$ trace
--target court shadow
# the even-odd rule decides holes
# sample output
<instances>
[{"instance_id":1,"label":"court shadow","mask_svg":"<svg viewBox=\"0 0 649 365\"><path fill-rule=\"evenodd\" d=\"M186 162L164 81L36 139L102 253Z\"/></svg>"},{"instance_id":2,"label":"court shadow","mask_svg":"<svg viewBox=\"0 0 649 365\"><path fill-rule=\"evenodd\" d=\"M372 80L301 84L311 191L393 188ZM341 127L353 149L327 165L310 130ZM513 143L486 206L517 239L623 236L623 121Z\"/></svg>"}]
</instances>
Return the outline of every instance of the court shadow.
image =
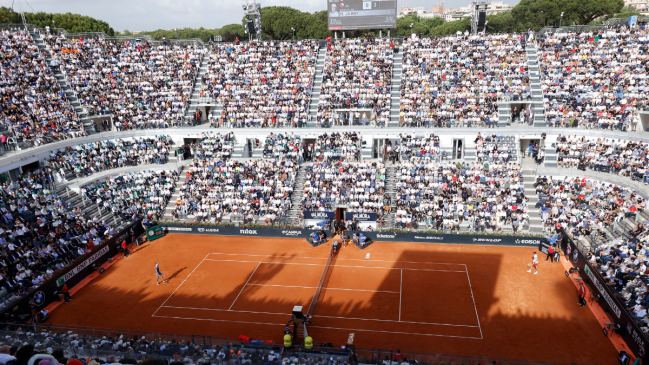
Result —
<instances>
[{"instance_id":1,"label":"court shadow","mask_svg":"<svg viewBox=\"0 0 649 365\"><path fill-rule=\"evenodd\" d=\"M188 268L186 267L184 267L180 269L171 274L167 279L168 282L175 278L182 272L186 269Z\"/></svg>"},{"instance_id":2,"label":"court shadow","mask_svg":"<svg viewBox=\"0 0 649 365\"><path fill-rule=\"evenodd\" d=\"M309 333L316 343L332 342L335 347L346 346L351 337L361 356L372 360L372 351L361 353L362 348L400 349L405 358L431 363L443 362L425 357L424 352L487 357L492 360L506 358L539 360L534 363L561 362L611 364L616 362L616 351L589 310L577 305L574 285L565 275L561 265L541 263L538 275L526 273L534 248L470 245L454 245L378 242L363 251L350 244L334 256L315 307L310 307L331 247L321 246L312 249L304 240L239 237L219 237L171 234L159 240L144 254L121 263L118 269L108 271L75 294L75 301L50 313L52 323L157 332L178 332L191 335L223 336L235 340L240 335L281 343L284 329L294 306L302 306L305 313L311 308L314 314ZM179 278L175 285L150 287L150 271L157 261L172 272L168 280ZM484 361L460 361L456 359L445 363L467 364L488 363ZM96 307L102 307L102 316L96 316Z\"/></svg>"},{"instance_id":3,"label":"court shadow","mask_svg":"<svg viewBox=\"0 0 649 365\"><path fill-rule=\"evenodd\" d=\"M137 248L130 253L134 254L132 253L137 253L144 249L148 248L149 246L150 248L150 244L145 244L147 245L142 245L137 247Z\"/></svg>"}]
</instances>

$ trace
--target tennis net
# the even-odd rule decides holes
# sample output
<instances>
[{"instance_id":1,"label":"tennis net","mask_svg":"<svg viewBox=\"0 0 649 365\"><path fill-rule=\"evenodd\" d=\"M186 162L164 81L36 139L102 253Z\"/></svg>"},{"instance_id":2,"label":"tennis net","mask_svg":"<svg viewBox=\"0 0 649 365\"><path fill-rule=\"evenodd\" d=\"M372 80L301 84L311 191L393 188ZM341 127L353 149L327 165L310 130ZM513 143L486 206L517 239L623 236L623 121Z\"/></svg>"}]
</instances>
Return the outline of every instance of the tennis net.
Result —
<instances>
[{"instance_id":1,"label":"tennis net","mask_svg":"<svg viewBox=\"0 0 649 365\"><path fill-rule=\"evenodd\" d=\"M307 316L310 317L312 316L315 310L322 289L332 260L334 254L334 250L333 245L328 257L321 277L317 288L308 309Z\"/></svg>"}]
</instances>

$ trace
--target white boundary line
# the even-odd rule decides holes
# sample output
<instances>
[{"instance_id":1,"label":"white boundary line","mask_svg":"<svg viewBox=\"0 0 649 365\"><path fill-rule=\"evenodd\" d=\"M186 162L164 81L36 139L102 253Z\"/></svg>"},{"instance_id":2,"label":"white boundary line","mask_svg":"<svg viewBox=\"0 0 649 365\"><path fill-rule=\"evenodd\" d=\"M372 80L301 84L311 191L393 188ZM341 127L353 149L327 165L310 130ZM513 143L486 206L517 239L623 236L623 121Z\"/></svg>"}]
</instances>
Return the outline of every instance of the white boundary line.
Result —
<instances>
[{"instance_id":1,"label":"white boundary line","mask_svg":"<svg viewBox=\"0 0 649 365\"><path fill-rule=\"evenodd\" d=\"M331 265L334 267L362 268L373 269L399 270L427 271L440 272L452 272L465 273L467 269L461 271L453 270L422 269L400 268L380 267L362 266L340 265ZM233 262L267 264L293 265L310 266L326 266L323 264L318 264L296 263L281 262L265 261L261 262L257 261L235 260L223 260L205 259L205 261L224 262Z\"/></svg>"},{"instance_id":2,"label":"white boundary line","mask_svg":"<svg viewBox=\"0 0 649 365\"><path fill-rule=\"evenodd\" d=\"M239 293L235 299L232 303L229 309L230 310L236 302L239 297L245 288L248 284L248 283L258 268L260 266L261 262L259 262L249 277L247 281L244 285Z\"/></svg>"},{"instance_id":3,"label":"white boundary line","mask_svg":"<svg viewBox=\"0 0 649 365\"><path fill-rule=\"evenodd\" d=\"M371 290L359 289L332 288L327 287L326 290L334 290L349 291L368 292L383 293L400 294L400 292L394 291ZM272 287L297 288L313 289L317 289L317 287L307 286L297 286L283 285L261 284L248 284L248 286L260 286L265 287L263 286Z\"/></svg>"},{"instance_id":4,"label":"white boundary line","mask_svg":"<svg viewBox=\"0 0 649 365\"><path fill-rule=\"evenodd\" d=\"M359 318L349 317L332 316L318 315L317 317L337 319L355 320L364 321L393 322L391 323L403 323L425 325L447 326L452 327L461 327L478 328L478 326L472 325L450 324L443 323L421 322L401 321L378 319ZM185 309L198 310L210 311L225 312L237 313L258 314L265 314L286 316L286 313L263 312L223 309L201 308L191 307L165 306L163 308Z\"/></svg>"},{"instance_id":5,"label":"white boundary line","mask_svg":"<svg viewBox=\"0 0 649 365\"><path fill-rule=\"evenodd\" d=\"M181 283L169 296L158 308L153 314L152 316L156 316L155 315L164 305L187 280L193 273L205 260L209 255L208 253L198 264L192 271Z\"/></svg>"},{"instance_id":6,"label":"white boundary line","mask_svg":"<svg viewBox=\"0 0 649 365\"><path fill-rule=\"evenodd\" d=\"M357 329L319 326L310 326L313 328L318 328L351 331L377 332L384 333L427 336L457 338L476 339L483 339L480 323L468 271L466 264L443 263L431 263L431 264L464 265L465 271L422 269L396 268L335 265L335 267L369 268L382 269L400 270L401 276L400 288L399 321L375 319L328 316L319 315L318 317L340 319L401 323L473 328L478 327L480 332L480 337L458 336L401 332L378 330ZM436 323L420 322L401 321L401 302L403 269L417 271L465 272L468 279L475 311L479 326ZM271 323L227 320L168 316L160 316L155 314L162 308L192 309L201 310L220 311L238 313L267 314L278 315L287 315L283 313L260 312L248 311L239 311L233 310L168 306L163 306L187 280L204 261L215 261L256 263L258 264L242 288L239 294L235 299L230 307L231 309L260 265L262 263L303 265L312 266L325 266L318 264L307 264L272 262L246 261L234 260L219 260L207 259L208 255L222 253L208 253L181 283L158 308L152 315L152 317L163 318L196 320L252 324L271 325L285 325L282 323L277 324ZM307 257L278 256L266 255L225 254L223 255L277 257L300 258L311 258ZM396 261L378 260L369 260L369 261L386 262L403 262L425 264L425 262ZM347 259L351 261L368 261L368 260ZM270 286L272 285L254 284L249 285ZM313 259L324 259L322 258L312 258Z\"/></svg>"},{"instance_id":7,"label":"white boundary line","mask_svg":"<svg viewBox=\"0 0 649 365\"><path fill-rule=\"evenodd\" d=\"M413 333L405 332L398 332L379 330L356 329L346 328L329 327L317 326L309 326L312 328L334 329L336 330L353 331L376 332L397 334L410 335L430 336L439 337L459 338L472 339L481 339L483 338L464 336L455 336L449 335L429 334ZM270 323L258 322L240 321L221 319L190 318L188 317L162 316L155 315L152 317L165 318L176 319L191 320L208 321L221 322L240 323L262 325L285 326L285 323Z\"/></svg>"},{"instance_id":8,"label":"white boundary line","mask_svg":"<svg viewBox=\"0 0 649 365\"><path fill-rule=\"evenodd\" d=\"M349 259L337 258L337 261L365 261L363 262L372 261L380 262L401 263L429 264L449 265L466 266L465 264L459 263L448 263L426 262L404 261L376 260L370 259ZM218 255L241 256L268 257L279 258L311 259L315 259L326 260L328 257L305 257L287 256L267 255L245 254L219 253L210 253L207 255Z\"/></svg>"},{"instance_id":9,"label":"white boundary line","mask_svg":"<svg viewBox=\"0 0 649 365\"><path fill-rule=\"evenodd\" d=\"M477 306L476 306L472 288L468 271L468 269L465 264L466 273L467 275L467 279L469 283L471 294L473 302L477 320L478 322L478 327L480 331L480 335L482 339L483 338L483 334L482 334L480 322L477 310Z\"/></svg>"},{"instance_id":10,"label":"white boundary line","mask_svg":"<svg viewBox=\"0 0 649 365\"><path fill-rule=\"evenodd\" d=\"M403 270L400 270L400 282L399 301L399 321L401 321L401 310L402 304L401 306L402 300L402 292L403 274Z\"/></svg>"}]
</instances>

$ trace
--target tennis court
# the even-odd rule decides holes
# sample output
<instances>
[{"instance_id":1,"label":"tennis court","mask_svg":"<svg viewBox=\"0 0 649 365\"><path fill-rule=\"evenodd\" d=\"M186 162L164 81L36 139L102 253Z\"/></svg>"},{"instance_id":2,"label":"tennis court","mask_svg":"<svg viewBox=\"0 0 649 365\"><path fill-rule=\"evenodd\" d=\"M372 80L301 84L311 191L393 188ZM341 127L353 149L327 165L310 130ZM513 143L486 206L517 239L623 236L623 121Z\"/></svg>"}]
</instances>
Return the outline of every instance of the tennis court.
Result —
<instances>
[{"instance_id":1,"label":"tennis court","mask_svg":"<svg viewBox=\"0 0 649 365\"><path fill-rule=\"evenodd\" d=\"M237 339L239 335L281 343L284 329L295 304L314 314L308 333L317 342L330 342L336 347L346 345L351 337L358 348L400 349L411 352L429 352L600 364L616 362L617 352L607 337L603 336L599 324L591 312L578 306L574 285L565 277L562 265L541 263L538 276L526 273L532 248L378 242L363 251L350 244L332 258L326 276L322 277L331 248L324 245L313 248L302 239L169 234L165 237L132 250L132 255L116 262L106 271L73 295L74 301L60 306L49 315L54 324L195 335L209 335ZM156 285L154 267L157 262L170 284ZM323 289L312 303L321 279Z\"/></svg>"},{"instance_id":2,"label":"tennis court","mask_svg":"<svg viewBox=\"0 0 649 365\"><path fill-rule=\"evenodd\" d=\"M380 331L386 333L407 333L428 336L442 336L481 339L482 335L466 265L455 263L437 263L380 261L368 259L340 259L334 256L326 272L327 258L292 257L286 258L258 255L210 253L203 259L186 279L154 313L152 317L215 321L224 321L280 325L287 322L294 305L302 306L305 312L313 315L313 328L331 328L354 331ZM428 296L417 295L422 288L440 300L430 301ZM186 300L199 293L200 300Z\"/></svg>"}]
</instances>

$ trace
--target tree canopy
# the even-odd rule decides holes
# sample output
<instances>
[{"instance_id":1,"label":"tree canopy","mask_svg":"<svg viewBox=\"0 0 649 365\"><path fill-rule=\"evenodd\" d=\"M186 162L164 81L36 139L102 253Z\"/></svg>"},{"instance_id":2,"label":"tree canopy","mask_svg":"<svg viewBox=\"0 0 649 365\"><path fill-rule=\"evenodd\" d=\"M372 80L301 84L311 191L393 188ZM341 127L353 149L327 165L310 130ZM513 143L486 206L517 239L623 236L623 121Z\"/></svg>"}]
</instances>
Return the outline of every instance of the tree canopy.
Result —
<instances>
[{"instance_id":1,"label":"tree canopy","mask_svg":"<svg viewBox=\"0 0 649 365\"><path fill-rule=\"evenodd\" d=\"M80 32L103 32L109 35L114 35L114 30L110 27L108 23L94 18L77 14L67 13L63 14L57 13L49 13L40 12L36 13L24 13L27 22L43 28L47 26L53 27L62 28L69 32L75 33ZM0 7L0 23L23 23L19 12L14 12L11 8L4 7Z\"/></svg>"}]
</instances>

